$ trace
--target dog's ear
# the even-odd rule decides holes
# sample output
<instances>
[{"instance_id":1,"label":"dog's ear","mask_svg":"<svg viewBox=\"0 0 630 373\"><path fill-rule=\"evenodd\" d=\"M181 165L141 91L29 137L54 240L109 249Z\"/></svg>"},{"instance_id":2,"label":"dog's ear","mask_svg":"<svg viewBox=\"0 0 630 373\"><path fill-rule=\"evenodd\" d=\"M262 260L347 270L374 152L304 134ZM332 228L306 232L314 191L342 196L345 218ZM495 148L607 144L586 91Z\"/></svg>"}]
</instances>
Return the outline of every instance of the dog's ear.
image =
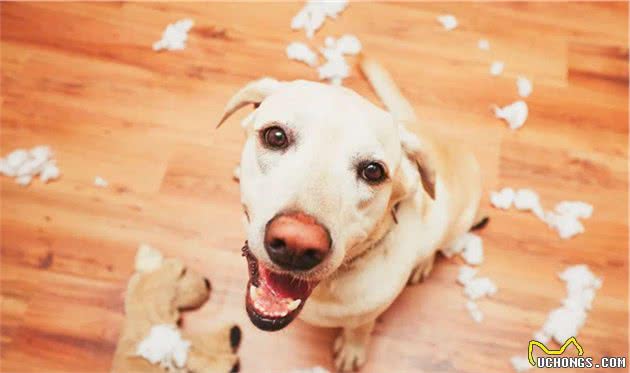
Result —
<instances>
[{"instance_id":1,"label":"dog's ear","mask_svg":"<svg viewBox=\"0 0 630 373\"><path fill-rule=\"evenodd\" d=\"M428 142L424 142L418 137L406 129L403 124L399 124L399 133L401 141L401 145L404 152L416 167L420 175L421 182L424 189L430 197L431 199L435 200L435 186L436 180L435 165L433 157L434 151Z\"/></svg>"},{"instance_id":2,"label":"dog's ear","mask_svg":"<svg viewBox=\"0 0 630 373\"><path fill-rule=\"evenodd\" d=\"M258 80L251 82L237 92L228 102L223 112L222 118L217 125L217 128L235 112L246 105L252 104L256 106L260 104L263 100L280 87L282 83L272 78L263 78Z\"/></svg>"}]
</instances>

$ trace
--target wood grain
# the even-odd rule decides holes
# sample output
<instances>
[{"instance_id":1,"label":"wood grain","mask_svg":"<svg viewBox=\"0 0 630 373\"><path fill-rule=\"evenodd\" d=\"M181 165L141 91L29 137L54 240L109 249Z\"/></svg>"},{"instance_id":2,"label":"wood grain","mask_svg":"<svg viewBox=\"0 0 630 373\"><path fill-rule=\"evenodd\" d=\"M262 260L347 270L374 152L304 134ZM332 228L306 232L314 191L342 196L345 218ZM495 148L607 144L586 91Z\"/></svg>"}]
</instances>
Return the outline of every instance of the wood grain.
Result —
<instances>
[{"instance_id":1,"label":"wood grain","mask_svg":"<svg viewBox=\"0 0 630 373\"><path fill-rule=\"evenodd\" d=\"M281 332L270 334L256 330L247 319L243 305L246 271L239 249L243 241L238 186L231 177L243 139L236 119L216 131L213 127L227 98L247 81L264 76L316 79L316 71L284 57L284 48L292 40L305 40L303 33L290 33L289 24L301 3L1 3L1 155L17 148L49 143L55 151L63 176L56 182L22 188L6 177L1 177L1 371L6 372L108 371L122 317L123 293L138 243L146 242L182 259L211 278L215 288L210 303L184 320L186 329L209 329L225 320L237 320L244 329L241 363L244 372L282 372L315 365L333 367L329 348L336 331L315 328L299 321ZM530 215L489 209L492 221L482 233L487 259L480 271L495 280L500 290L495 298L479 302L486 320L476 325L464 309L464 296L454 280L460 261L440 259L431 278L420 286L408 288L378 322L366 372L509 372L509 356L526 353L527 342L565 295L564 285L555 275L569 264L586 263L605 280L579 338L588 356L628 356L628 3L359 3L353 4L335 21L327 21L312 45L320 45L325 36L352 32L362 40L365 52L386 64L415 106L422 122L435 127L448 140L473 145L483 167L485 194L504 185L537 189L546 208L563 199L582 199L595 205L595 215L585 223L587 233L565 242ZM527 99L531 115L523 128L514 133L491 115L490 106L517 100L515 77L525 74L534 82L534 93ZM185 51L156 53L150 49L166 24L187 16L196 21ZM355 65L345 84L377 103ZM445 12L457 15L460 26L446 33L434 19ZM488 65L497 58L506 62L504 75L491 78ZM91 184L97 174L110 181L110 188L98 189ZM488 38L491 51L477 50L478 38Z\"/></svg>"}]
</instances>

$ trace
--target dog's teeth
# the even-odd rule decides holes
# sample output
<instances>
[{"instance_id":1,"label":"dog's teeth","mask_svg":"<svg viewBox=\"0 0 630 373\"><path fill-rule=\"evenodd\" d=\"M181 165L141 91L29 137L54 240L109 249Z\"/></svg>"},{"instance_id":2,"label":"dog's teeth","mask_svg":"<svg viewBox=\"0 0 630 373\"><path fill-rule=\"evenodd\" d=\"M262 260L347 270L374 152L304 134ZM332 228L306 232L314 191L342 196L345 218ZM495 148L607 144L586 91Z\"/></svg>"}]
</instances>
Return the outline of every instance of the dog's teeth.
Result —
<instances>
[{"instance_id":1,"label":"dog's teeth","mask_svg":"<svg viewBox=\"0 0 630 373\"><path fill-rule=\"evenodd\" d=\"M250 285L249 292L250 297L252 301L254 301L256 300L258 295L257 290L257 288L252 285Z\"/></svg>"},{"instance_id":2,"label":"dog's teeth","mask_svg":"<svg viewBox=\"0 0 630 373\"><path fill-rule=\"evenodd\" d=\"M292 311L298 308L301 303L301 299L297 299L295 300L294 300L288 304L288 310L291 311Z\"/></svg>"}]
</instances>

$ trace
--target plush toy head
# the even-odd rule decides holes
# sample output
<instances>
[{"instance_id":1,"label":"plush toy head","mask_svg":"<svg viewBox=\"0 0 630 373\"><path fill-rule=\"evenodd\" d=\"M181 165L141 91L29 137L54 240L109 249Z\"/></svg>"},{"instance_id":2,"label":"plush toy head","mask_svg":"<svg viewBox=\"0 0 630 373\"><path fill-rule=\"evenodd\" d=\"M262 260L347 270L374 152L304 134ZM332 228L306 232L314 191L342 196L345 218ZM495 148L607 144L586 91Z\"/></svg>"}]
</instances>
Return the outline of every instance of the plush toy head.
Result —
<instances>
[{"instance_id":1,"label":"plush toy head","mask_svg":"<svg viewBox=\"0 0 630 373\"><path fill-rule=\"evenodd\" d=\"M125 301L125 310L126 318L114 358L112 372L163 372L166 366L170 371L193 372L209 372L226 373L238 370L238 359L235 354L241 339L240 329L235 325L229 325L212 334L188 336L178 330L177 325L180 320L180 311L198 308L209 298L211 288L209 280L198 273L189 269L178 259L163 259L160 252L146 245L142 245L137 253L135 267L136 271L129 281ZM170 329L184 351L183 362L181 357L171 364L170 359L168 341L162 341L159 336L155 342L148 337L154 334L154 327ZM161 365L153 364L146 359L152 356L159 360ZM144 340L143 349L138 347ZM176 348L178 342L172 342Z\"/></svg>"}]
</instances>

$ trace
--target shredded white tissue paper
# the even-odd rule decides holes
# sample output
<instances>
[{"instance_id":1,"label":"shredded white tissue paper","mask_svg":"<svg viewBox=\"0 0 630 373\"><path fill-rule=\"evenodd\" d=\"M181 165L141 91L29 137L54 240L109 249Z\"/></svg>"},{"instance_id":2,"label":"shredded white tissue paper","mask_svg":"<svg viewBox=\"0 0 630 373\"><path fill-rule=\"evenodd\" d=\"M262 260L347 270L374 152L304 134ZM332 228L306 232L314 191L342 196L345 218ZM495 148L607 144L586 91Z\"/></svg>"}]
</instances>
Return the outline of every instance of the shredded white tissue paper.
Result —
<instances>
[{"instance_id":1,"label":"shredded white tissue paper","mask_svg":"<svg viewBox=\"0 0 630 373\"><path fill-rule=\"evenodd\" d=\"M325 41L326 48L334 48L338 50L343 54L353 55L357 55L362 49L362 45L360 41L356 36L349 34L345 34L335 41L333 37L327 37Z\"/></svg>"},{"instance_id":2,"label":"shredded white tissue paper","mask_svg":"<svg viewBox=\"0 0 630 373\"><path fill-rule=\"evenodd\" d=\"M533 334L533 339L540 342L544 344L547 344L551 339L551 337L547 335L541 330L538 331Z\"/></svg>"},{"instance_id":3,"label":"shredded white tissue paper","mask_svg":"<svg viewBox=\"0 0 630 373\"><path fill-rule=\"evenodd\" d=\"M490 49L490 44L488 40L486 39L480 39L478 42L478 47L481 51L482 50L486 51Z\"/></svg>"},{"instance_id":4,"label":"shredded white tissue paper","mask_svg":"<svg viewBox=\"0 0 630 373\"><path fill-rule=\"evenodd\" d=\"M312 67L316 66L318 62L318 58L315 52L312 51L309 46L304 43L298 42L292 42L287 46L286 50L287 58L302 62Z\"/></svg>"},{"instance_id":5,"label":"shredded white tissue paper","mask_svg":"<svg viewBox=\"0 0 630 373\"><path fill-rule=\"evenodd\" d=\"M502 61L493 61L490 67L490 74L494 76L498 76L499 75L503 72L504 68L504 62Z\"/></svg>"},{"instance_id":6,"label":"shredded white tissue paper","mask_svg":"<svg viewBox=\"0 0 630 373\"><path fill-rule=\"evenodd\" d=\"M449 258L457 254L461 255L464 260L469 264L474 265L480 265L483 261L483 243L480 237L470 232L466 232L459 237L450 245L440 250L445 256Z\"/></svg>"},{"instance_id":7,"label":"shredded white tissue paper","mask_svg":"<svg viewBox=\"0 0 630 373\"><path fill-rule=\"evenodd\" d=\"M105 188L109 185L107 181L103 178L99 176L96 176L94 180L94 184L96 187Z\"/></svg>"},{"instance_id":8,"label":"shredded white tissue paper","mask_svg":"<svg viewBox=\"0 0 630 373\"><path fill-rule=\"evenodd\" d=\"M464 249L461 255L464 260L469 264L474 265L479 265L483 263L483 244L482 239L478 236L471 233L466 233L467 241L464 246Z\"/></svg>"},{"instance_id":9,"label":"shredded white tissue paper","mask_svg":"<svg viewBox=\"0 0 630 373\"><path fill-rule=\"evenodd\" d=\"M519 210L524 211L532 211L535 215L539 217L543 216L541 203L538 194L534 191L530 189L519 189L515 191L514 202L514 207Z\"/></svg>"},{"instance_id":10,"label":"shredded white tissue paper","mask_svg":"<svg viewBox=\"0 0 630 373\"><path fill-rule=\"evenodd\" d=\"M557 343L562 344L570 337L576 337L586 320L587 312L591 309L593 300L596 292L602 285L602 280L594 275L587 266L582 264L568 267L558 275L562 280L566 282L567 292L567 296L563 301L561 307L551 311L541 331L537 332L535 337L542 339L539 341L550 340L552 337Z\"/></svg>"},{"instance_id":11,"label":"shredded white tissue paper","mask_svg":"<svg viewBox=\"0 0 630 373\"><path fill-rule=\"evenodd\" d=\"M158 269L162 265L163 261L163 256L160 251L147 244L142 243L139 247L135 257L135 267L136 271L141 272L149 272Z\"/></svg>"},{"instance_id":12,"label":"shredded white tissue paper","mask_svg":"<svg viewBox=\"0 0 630 373\"><path fill-rule=\"evenodd\" d=\"M478 270L474 268L469 266L464 265L460 267L458 275L457 280L458 283L464 286L474 278Z\"/></svg>"},{"instance_id":13,"label":"shredded white tissue paper","mask_svg":"<svg viewBox=\"0 0 630 373\"><path fill-rule=\"evenodd\" d=\"M521 373L529 370L533 368L528 359L528 357L524 356L513 356L510 360L511 363L513 367L516 372Z\"/></svg>"},{"instance_id":14,"label":"shredded white tissue paper","mask_svg":"<svg viewBox=\"0 0 630 373\"><path fill-rule=\"evenodd\" d=\"M559 274L559 277L566 282L567 292L567 297L564 302L565 306L569 308L574 308L587 310L591 309L596 290L602 287L602 280L594 275L589 269L588 266L582 264L569 267Z\"/></svg>"},{"instance_id":15,"label":"shredded white tissue paper","mask_svg":"<svg viewBox=\"0 0 630 373\"><path fill-rule=\"evenodd\" d=\"M475 301L480 298L496 294L497 288L493 281L486 277L476 278L477 269L464 265L459 268L457 282L464 287L464 294L469 298L465 305L471 317L475 322L480 323L483 321L483 314Z\"/></svg>"},{"instance_id":16,"label":"shredded white tissue paper","mask_svg":"<svg viewBox=\"0 0 630 373\"><path fill-rule=\"evenodd\" d=\"M319 80L329 80L332 84L337 85L341 85L343 79L349 76L350 69L344 58L341 56L328 59L327 62L318 68Z\"/></svg>"},{"instance_id":17,"label":"shredded white tissue paper","mask_svg":"<svg viewBox=\"0 0 630 373\"><path fill-rule=\"evenodd\" d=\"M16 183L21 186L28 186L32 180L33 177L30 175L23 175L21 176L17 176L15 179Z\"/></svg>"},{"instance_id":18,"label":"shredded white tissue paper","mask_svg":"<svg viewBox=\"0 0 630 373\"><path fill-rule=\"evenodd\" d=\"M581 201L562 201L555 206L555 211L549 211L545 213L545 222L552 228L556 230L561 238L568 239L585 231L583 225L579 219L584 219L588 218L592 215L593 209L592 205Z\"/></svg>"},{"instance_id":19,"label":"shredded white tissue paper","mask_svg":"<svg viewBox=\"0 0 630 373\"><path fill-rule=\"evenodd\" d=\"M469 301L466 302L465 306L469 313L472 319L477 323L481 323L483 320L483 313L475 302L469 300Z\"/></svg>"},{"instance_id":20,"label":"shredded white tissue paper","mask_svg":"<svg viewBox=\"0 0 630 373\"><path fill-rule=\"evenodd\" d=\"M340 85L343 79L349 76L350 68L343 55L355 55L359 53L362 47L360 42L356 36L347 34L337 39L328 36L325 40L325 46L319 50L325 58L327 62L318 68L319 79L324 80L328 80L333 84Z\"/></svg>"},{"instance_id":21,"label":"shredded white tissue paper","mask_svg":"<svg viewBox=\"0 0 630 373\"><path fill-rule=\"evenodd\" d=\"M60 172L53 157L53 153L49 146L44 145L34 146L31 150L19 149L15 150L0 160L0 173L10 177L14 177L16 183L22 186L28 186L33 178L39 175L41 181L45 183L60 177Z\"/></svg>"},{"instance_id":22,"label":"shredded white tissue paper","mask_svg":"<svg viewBox=\"0 0 630 373\"><path fill-rule=\"evenodd\" d=\"M593 212L593 206L585 202L579 201L562 201L555 206L555 211L560 214L568 215L583 219L590 218Z\"/></svg>"},{"instance_id":23,"label":"shredded white tissue paper","mask_svg":"<svg viewBox=\"0 0 630 373\"><path fill-rule=\"evenodd\" d=\"M498 290L494 282L487 277L480 277L478 278L474 278L468 281L464 287L464 293L470 300L474 300L478 299L482 297L494 295Z\"/></svg>"},{"instance_id":24,"label":"shredded white tissue paper","mask_svg":"<svg viewBox=\"0 0 630 373\"><path fill-rule=\"evenodd\" d=\"M346 8L348 4L347 0L324 1L320 0L309 0L299 12L293 17L291 24L291 28L295 30L304 29L308 38L312 38L317 30L322 26L327 17L334 18Z\"/></svg>"},{"instance_id":25,"label":"shredded white tissue paper","mask_svg":"<svg viewBox=\"0 0 630 373\"><path fill-rule=\"evenodd\" d=\"M562 239L568 239L576 235L584 232L584 228L582 223L574 216L570 215L560 214L553 212L549 211L545 213L544 221L548 224L548 226L556 230Z\"/></svg>"},{"instance_id":26,"label":"shredded white tissue paper","mask_svg":"<svg viewBox=\"0 0 630 373\"><path fill-rule=\"evenodd\" d=\"M29 158L29 154L27 150L21 149L17 149L11 153L3 159L9 171L8 173L4 173L8 176L15 176L18 170L22 164L26 162Z\"/></svg>"},{"instance_id":27,"label":"shredded white tissue paper","mask_svg":"<svg viewBox=\"0 0 630 373\"><path fill-rule=\"evenodd\" d=\"M544 222L551 228L556 230L562 239L568 239L576 235L584 232L584 227L582 223L579 219L585 219L590 217L593 212L593 206L585 202L579 201L562 201L556 205L554 211L544 211L541 204L537 193L530 189L519 189L514 193L511 188L504 188L499 192L491 192L490 199L492 205L497 208L504 209L508 209L513 202L514 207L522 211L532 211L537 218Z\"/></svg>"},{"instance_id":28,"label":"shredded white tissue paper","mask_svg":"<svg viewBox=\"0 0 630 373\"><path fill-rule=\"evenodd\" d=\"M533 89L531 81L525 77L521 76L520 75L517 79L516 83L519 96L523 97L527 97L531 94Z\"/></svg>"},{"instance_id":29,"label":"shredded white tissue paper","mask_svg":"<svg viewBox=\"0 0 630 373\"><path fill-rule=\"evenodd\" d=\"M452 30L456 28L458 24L456 17L450 14L446 14L448 15L441 15L437 17L438 22L448 31Z\"/></svg>"},{"instance_id":30,"label":"shredded white tissue paper","mask_svg":"<svg viewBox=\"0 0 630 373\"><path fill-rule=\"evenodd\" d=\"M172 51L175 50L181 50L185 49L188 36L188 33L195 23L190 19L182 19L167 26L162 35L162 39L153 44L153 51L159 51L163 49Z\"/></svg>"},{"instance_id":31,"label":"shredded white tissue paper","mask_svg":"<svg viewBox=\"0 0 630 373\"><path fill-rule=\"evenodd\" d=\"M492 191L490 195L490 201L493 206L500 209L508 209L511 207L514 200L515 194L514 190L511 188L504 188L497 192Z\"/></svg>"},{"instance_id":32,"label":"shredded white tissue paper","mask_svg":"<svg viewBox=\"0 0 630 373\"><path fill-rule=\"evenodd\" d=\"M528 115L528 107L526 103L521 100L517 101L504 107L494 107L494 113L497 118L505 120L508 124L510 128L514 130L520 128L524 124L527 119Z\"/></svg>"},{"instance_id":33,"label":"shredded white tissue paper","mask_svg":"<svg viewBox=\"0 0 630 373\"><path fill-rule=\"evenodd\" d=\"M44 167L40 173L40 180L45 183L46 183L51 180L57 179L60 175L60 171L58 167L56 166L56 162L54 161L49 161Z\"/></svg>"},{"instance_id":34,"label":"shredded white tissue paper","mask_svg":"<svg viewBox=\"0 0 630 373\"><path fill-rule=\"evenodd\" d=\"M136 354L144 358L153 364L159 364L163 369L172 370L176 368L183 368L187 361L188 351L190 347L190 342L182 339L180 332L175 325L167 324L160 324L152 327L147 337L139 343L136 350Z\"/></svg>"}]
</instances>

